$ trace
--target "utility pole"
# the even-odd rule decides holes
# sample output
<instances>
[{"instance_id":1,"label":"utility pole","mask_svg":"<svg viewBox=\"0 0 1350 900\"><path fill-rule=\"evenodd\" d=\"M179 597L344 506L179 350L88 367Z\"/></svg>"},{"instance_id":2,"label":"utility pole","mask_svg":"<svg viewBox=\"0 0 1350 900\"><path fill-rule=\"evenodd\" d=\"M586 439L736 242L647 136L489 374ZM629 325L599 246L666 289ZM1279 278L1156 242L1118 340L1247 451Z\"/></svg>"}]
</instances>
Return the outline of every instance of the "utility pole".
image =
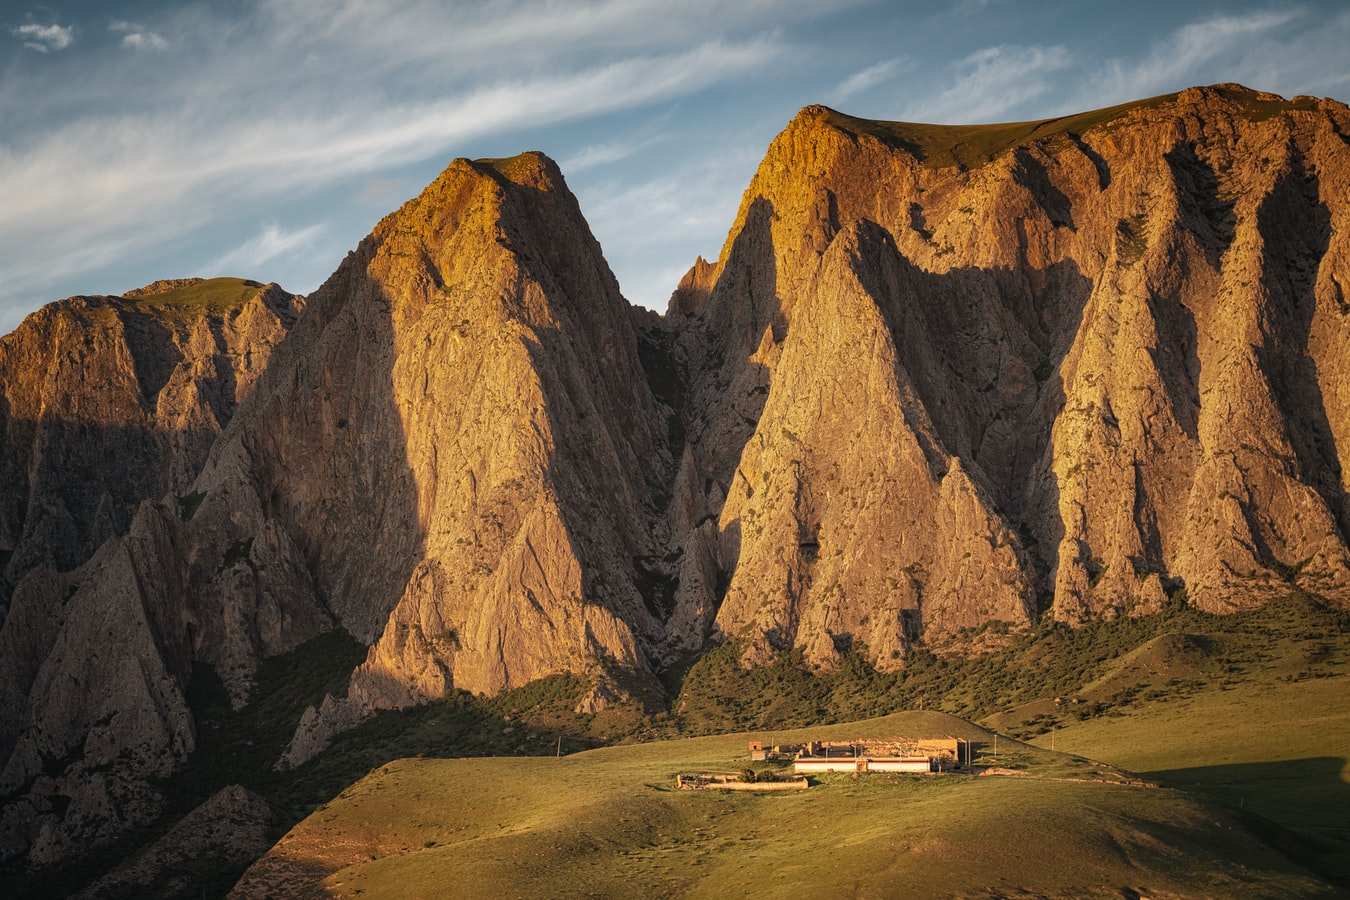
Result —
<instances>
[{"instance_id":1,"label":"utility pole","mask_svg":"<svg viewBox=\"0 0 1350 900\"><path fill-rule=\"evenodd\" d=\"M556 758L560 758L561 754L561 735L558 736L557 745Z\"/></svg>"}]
</instances>

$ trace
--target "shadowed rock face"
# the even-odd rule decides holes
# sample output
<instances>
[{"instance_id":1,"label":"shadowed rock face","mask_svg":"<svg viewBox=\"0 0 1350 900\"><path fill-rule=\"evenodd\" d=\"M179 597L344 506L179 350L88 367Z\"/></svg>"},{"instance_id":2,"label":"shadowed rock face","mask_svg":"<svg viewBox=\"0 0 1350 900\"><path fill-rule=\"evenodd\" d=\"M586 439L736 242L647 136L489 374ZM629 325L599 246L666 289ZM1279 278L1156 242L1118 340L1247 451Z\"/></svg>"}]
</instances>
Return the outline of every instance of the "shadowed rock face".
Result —
<instances>
[{"instance_id":1,"label":"shadowed rock face","mask_svg":"<svg viewBox=\"0 0 1350 900\"><path fill-rule=\"evenodd\" d=\"M349 590L339 582L326 591L330 604L348 630L373 644L368 658L353 676L349 695L307 715L286 762L296 765L325 745L328 736L375 709L403 706L441 696L450 687L491 694L558 672L590 673L606 658L629 670L649 671L648 649L660 637L661 623L636 588L635 559L653 556L651 493L671 464L656 432L656 407L642 375L628 308L555 164L539 154L509 160L455 163L429 190L379 227L359 252L364 277L386 301L394 344L383 386L400 416L393 432L405 436L403 451L387 460L406 470L408 521L361 539L336 536L341 526L314 529L316 539L347 547L338 557L399 576L377 590ZM408 552L392 565L378 563L380 543L405 534ZM268 431L272 415L260 415L256 427ZM308 514L302 511L293 519L302 530ZM387 494L389 476L374 481ZM332 571L320 558L315 571Z\"/></svg>"},{"instance_id":2,"label":"shadowed rock face","mask_svg":"<svg viewBox=\"0 0 1350 900\"><path fill-rule=\"evenodd\" d=\"M104 540L126 532L139 501L185 491L202 467L212 442L247 395L303 303L278 287L228 279L161 282L119 297L75 297L45 306L0 340L0 548L5 563L0 578L4 602L25 573L40 565L67 572L87 560ZM191 303L192 290L217 290L226 296L208 303Z\"/></svg>"},{"instance_id":3,"label":"shadowed rock face","mask_svg":"<svg viewBox=\"0 0 1350 900\"><path fill-rule=\"evenodd\" d=\"M0 636L0 791L16 800L0 813L0 855L29 851L32 861L51 861L67 855L80 838L110 835L156 816L160 799L142 783L146 775L166 775L194 746L192 724L180 692L189 650L175 635L176 585L182 560L172 540L172 520L190 513L192 498L180 509L179 500L203 466L211 444L249 392L302 306L302 300L276 287L231 279L193 279L148 286L125 297L76 297L46 306L0 341L0 539L7 561L3 580L10 605ZM158 496L170 498L161 513L132 520L139 503ZM66 803L66 820L89 823L88 830L51 828L57 802ZM83 587L97 575L110 589L97 591ZM92 557L79 576L68 572Z\"/></svg>"},{"instance_id":4,"label":"shadowed rock face","mask_svg":"<svg viewBox=\"0 0 1350 900\"><path fill-rule=\"evenodd\" d=\"M622 694L605 672L616 664L641 678L720 639L740 639L749 665L793 648L826 669L851 645L883 669L901 666L913 642L962 651L971 629L995 620L1024 628L1044 613L1075 623L1156 609L1177 588L1205 610L1248 608L1296 586L1338 604L1350 603L1344 463L1350 418L1345 346L1350 111L1333 101L1286 101L1224 85L1054 122L967 129L870 122L807 107L770 146L717 263L697 262L663 318L628 307L556 166L542 155L453 163L424 193L381 222L316 293L208 455L136 495L168 499L108 514L81 493L79 553L36 570L20 585L0 639L20 662L7 682L0 849L46 861L157 814L147 779L173 771L196 743L184 688L195 666L210 665L242 705L258 662L339 625L370 646L347 691L306 712L281 765L299 765L373 710L415 705L455 688L490 694L564 671L591 678L594 708ZM118 405L166 394L177 368L142 354L154 364L122 367ZM10 503L4 539L21 546ZM8 479L35 468L5 461Z\"/></svg>"}]
</instances>

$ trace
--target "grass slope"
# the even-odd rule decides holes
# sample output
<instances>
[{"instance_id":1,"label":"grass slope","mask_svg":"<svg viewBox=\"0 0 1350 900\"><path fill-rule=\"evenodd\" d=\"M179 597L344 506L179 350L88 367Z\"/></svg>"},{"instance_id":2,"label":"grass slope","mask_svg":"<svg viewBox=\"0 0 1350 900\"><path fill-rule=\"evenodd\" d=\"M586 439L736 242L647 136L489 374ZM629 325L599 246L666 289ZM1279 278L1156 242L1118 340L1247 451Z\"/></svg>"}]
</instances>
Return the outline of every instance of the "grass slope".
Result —
<instances>
[{"instance_id":1,"label":"grass slope","mask_svg":"<svg viewBox=\"0 0 1350 900\"><path fill-rule=\"evenodd\" d=\"M1244 830L1236 819L1178 791L1123 785L1109 769L1025 745L1002 745L1003 763L1025 773L1022 777L826 776L809 791L770 795L673 791L674 774L687 768L742 768L748 738L793 742L811 736L836 738L947 734L988 741L989 733L941 713L915 711L864 722L774 734L744 734L602 748L559 759L403 760L376 770L294 828L241 883L245 895L290 894L321 879L323 889L338 896L681 896L1166 896L1259 897L1333 895Z\"/></svg>"},{"instance_id":2,"label":"grass slope","mask_svg":"<svg viewBox=\"0 0 1350 900\"><path fill-rule=\"evenodd\" d=\"M1073 630L1048 620L1026 634L971 634L971 639L1002 643L1002 649L968 658L915 651L899 673L878 673L857 653L846 654L838 672L807 671L796 657L785 656L773 665L753 670L740 669L734 644L715 649L691 665L674 686L678 692L669 714L649 718L644 736L668 737L760 728L779 728L872 717L903 709L939 709L1026 738L1066 723L1127 712L1169 697L1185 696L1208 687L1301 682L1350 673L1350 614L1326 608L1304 595L1293 594L1260 610L1223 616L1209 615L1187 607L1179 596L1157 615L1094 623Z\"/></svg>"},{"instance_id":3,"label":"grass slope","mask_svg":"<svg viewBox=\"0 0 1350 900\"><path fill-rule=\"evenodd\" d=\"M1123 715L1069 723L1036 743L1110 762L1157 780L1219 801L1231 808L1260 817L1277 826L1268 836L1282 849L1320 873L1350 889L1350 724L1350 675L1317 679L1243 683L1230 688L1216 687L1179 698L1158 701Z\"/></svg>"},{"instance_id":4,"label":"grass slope","mask_svg":"<svg viewBox=\"0 0 1350 900\"><path fill-rule=\"evenodd\" d=\"M657 896L725 892L780 894L790 878L804 890L879 896L909 893L1077 896L1108 886L1114 895L1311 896L1335 891L1298 864L1333 879L1344 788L1340 756L1350 741L1343 726L1307 727L1329 712L1336 718L1350 683L1350 633L1346 615L1295 594L1260 611L1220 617L1198 613L1177 599L1163 614L1071 629L1047 623L1029 635L985 635L1005 647L970 660L918 652L901 673L878 673L853 653L836 673L810 672L789 655L766 669L741 670L731 644L670 675L671 710L643 717L613 711L603 730L622 740L745 731L740 737L673 740L607 748L561 759L402 761L379 770L300 825L269 863L268 878L309 884L322 877L338 893L365 896L398 889L435 895L439 880L507 893L618 895L633 885ZM1000 763L1024 766L1034 777L987 786L987 779L832 780L800 797L687 795L666 790L676 771L697 767L741 768L745 740L898 709L912 711L859 725L820 725L787 734L840 737L969 729L937 708L1045 742L1104 729L1101 742L1059 746L1185 787L1185 793L1047 780L1101 776L1104 771L1075 760L1004 745ZM538 753L531 721L548 709L555 732L598 737L597 722L570 717L549 691L570 695L567 685L545 683L495 712L514 732L505 752ZM1261 803L1250 789L1228 809L1233 776L1270 775L1267 760L1304 759L1266 792L1303 809L1301 820ZM1251 713L1271 731L1247 727L1247 751L1231 757L1194 736L1230 716L1225 746L1235 746ZM445 755L425 721L372 757L409 745ZM1303 741L1295 751L1273 739L1284 721ZM369 748L391 727L385 722L352 742ZM371 827L360 836L348 832L354 814ZM1157 759L1118 750L1157 747ZM1168 729L1181 752L1158 737ZM1189 795L1208 779L1215 789ZM1326 828L1294 831L1298 822ZM469 752L503 752L481 744Z\"/></svg>"}]
</instances>

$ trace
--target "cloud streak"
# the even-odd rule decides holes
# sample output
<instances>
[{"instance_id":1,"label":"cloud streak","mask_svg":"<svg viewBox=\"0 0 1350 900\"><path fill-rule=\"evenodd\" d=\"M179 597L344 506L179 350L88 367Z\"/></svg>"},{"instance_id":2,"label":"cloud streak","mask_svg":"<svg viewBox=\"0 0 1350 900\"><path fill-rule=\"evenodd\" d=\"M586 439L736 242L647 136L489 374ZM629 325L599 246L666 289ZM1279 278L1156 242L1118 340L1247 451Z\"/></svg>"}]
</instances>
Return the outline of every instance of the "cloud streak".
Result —
<instances>
[{"instance_id":1,"label":"cloud streak","mask_svg":"<svg viewBox=\"0 0 1350 900\"><path fill-rule=\"evenodd\" d=\"M1061 46L1017 46L1004 45L981 49L957 61L951 68L954 78L950 85L930 100L907 107L902 117L914 120L947 123L978 123L998 121L1011 110L1027 102L1050 94L1056 86L1056 75L1071 67L1074 61L1069 51Z\"/></svg>"},{"instance_id":2,"label":"cloud streak","mask_svg":"<svg viewBox=\"0 0 1350 900\"><path fill-rule=\"evenodd\" d=\"M65 49L74 41L74 27L54 24L44 25L29 23L9 29L12 35L23 40L24 47L44 54Z\"/></svg>"},{"instance_id":3,"label":"cloud streak","mask_svg":"<svg viewBox=\"0 0 1350 900\"><path fill-rule=\"evenodd\" d=\"M834 87L828 95L831 102L842 103L856 95L871 89L890 80L901 71L912 67L913 63L905 56L880 62L855 73Z\"/></svg>"},{"instance_id":4,"label":"cloud streak","mask_svg":"<svg viewBox=\"0 0 1350 900\"><path fill-rule=\"evenodd\" d=\"M573 175L599 167L606 166L629 158L636 154L661 142L663 137L659 135L635 140L609 142L589 145L567 158L559 161L560 168L568 175Z\"/></svg>"},{"instance_id":5,"label":"cloud streak","mask_svg":"<svg viewBox=\"0 0 1350 900\"><path fill-rule=\"evenodd\" d=\"M250 272L265 263L289 252L311 246L316 238L324 231L324 225L317 224L290 231L284 231L275 223L266 223L257 235L236 248L206 264L205 268L209 273L227 275Z\"/></svg>"}]
</instances>

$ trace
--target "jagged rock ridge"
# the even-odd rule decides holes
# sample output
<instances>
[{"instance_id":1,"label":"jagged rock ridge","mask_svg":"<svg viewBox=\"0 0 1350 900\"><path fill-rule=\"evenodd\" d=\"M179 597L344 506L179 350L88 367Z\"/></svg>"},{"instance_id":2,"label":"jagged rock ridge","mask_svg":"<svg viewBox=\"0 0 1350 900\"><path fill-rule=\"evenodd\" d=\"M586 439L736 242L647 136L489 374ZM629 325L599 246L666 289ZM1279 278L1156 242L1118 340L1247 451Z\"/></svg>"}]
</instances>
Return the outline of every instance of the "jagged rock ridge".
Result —
<instances>
[{"instance_id":1,"label":"jagged rock ridge","mask_svg":"<svg viewBox=\"0 0 1350 900\"><path fill-rule=\"evenodd\" d=\"M93 818L97 835L155 816L158 802L141 784L145 774L166 774L192 747L191 719L180 696L163 693L171 681L157 650L160 585L147 584L144 604L120 603L118 595L77 589L82 580L69 572L105 545L94 568L115 571L126 581L163 578L114 549L141 501L167 496L175 505L201 469L213 441L251 389L304 303L278 287L233 279L193 279L155 285L118 297L76 297L47 306L0 341L0 398L5 446L0 474L0 540L6 548L5 583L16 583L12 604L0 630L0 786L13 800L0 816L0 852L7 856L30 846L33 861L58 859L74 846L54 823L53 801L68 800L67 819ZM143 528L127 540L130 547L155 536ZM125 760L134 774L128 781L115 765L113 760ZM190 514L193 497L174 516ZM65 770L44 760L70 761Z\"/></svg>"},{"instance_id":2,"label":"jagged rock ridge","mask_svg":"<svg viewBox=\"0 0 1350 900\"><path fill-rule=\"evenodd\" d=\"M939 643L954 630L993 619L1026 625L1041 606L1068 623L1154 609L1182 586L1196 605L1215 612L1258 605L1296 586L1341 604L1350 603L1350 562L1345 543L1346 372L1346 230L1350 119L1343 104L1217 86L1046 123L965 128L869 122L810 106L775 140L750 187L718 265L698 264L677 290L663 328L690 373L688 445L678 477L687 568L676 618L686 648L708 631L748 639L747 661L793 646L821 666L859 637L879 665L890 665L917 634ZM727 582L719 599L710 572Z\"/></svg>"}]
</instances>

